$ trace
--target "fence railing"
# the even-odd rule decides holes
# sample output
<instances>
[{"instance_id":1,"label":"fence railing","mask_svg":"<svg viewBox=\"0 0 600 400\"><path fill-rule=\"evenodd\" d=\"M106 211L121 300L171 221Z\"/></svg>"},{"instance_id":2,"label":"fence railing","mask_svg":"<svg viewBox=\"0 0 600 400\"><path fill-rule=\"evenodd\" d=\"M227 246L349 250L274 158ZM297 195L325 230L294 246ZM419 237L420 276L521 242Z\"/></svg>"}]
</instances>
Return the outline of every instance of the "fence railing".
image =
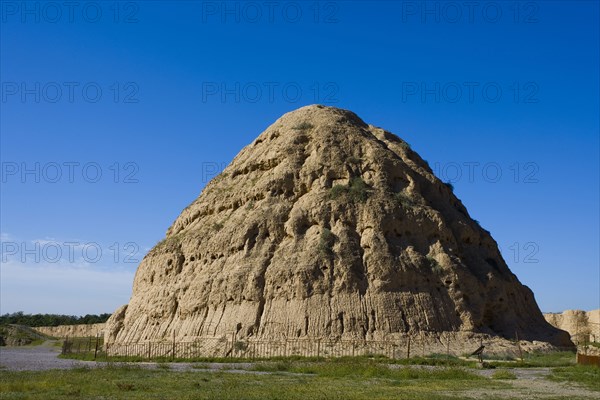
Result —
<instances>
[{"instance_id":1,"label":"fence railing","mask_svg":"<svg viewBox=\"0 0 600 400\"><path fill-rule=\"evenodd\" d=\"M294 356L307 357L333 357L379 355L391 358L402 358L407 356L407 350L402 348L398 343L378 341L358 341L340 340L334 341L318 339L259 340L251 341L233 341L226 338L204 338L193 341L185 342L154 342L123 344L108 344L105 350L107 356L133 356L147 358L163 357L180 358L248 358L252 359L259 358L288 357Z\"/></svg>"},{"instance_id":2,"label":"fence railing","mask_svg":"<svg viewBox=\"0 0 600 400\"><path fill-rule=\"evenodd\" d=\"M365 340L334 340L327 338L287 338L269 340L257 339L238 340L233 334L216 337L201 337L186 341L171 341L128 343L103 343L101 338L90 338L66 339L63 346L63 353L93 354L94 358L122 356L149 359L159 358L176 359L211 358L245 358L250 359L299 356L306 357L382 356L392 359L408 358L434 354L450 356L458 356L467 355L475 351L482 343L480 339L461 340L461 338L441 335L429 336L408 336L385 341ZM493 345L486 348L487 354L500 354L522 358L523 353L519 342L505 341L500 347L500 351L495 351Z\"/></svg>"},{"instance_id":3,"label":"fence railing","mask_svg":"<svg viewBox=\"0 0 600 400\"><path fill-rule=\"evenodd\" d=\"M70 338L68 337L63 341L61 354L93 354L95 359L103 350L103 337L99 335L95 337L84 337Z\"/></svg>"}]
</instances>

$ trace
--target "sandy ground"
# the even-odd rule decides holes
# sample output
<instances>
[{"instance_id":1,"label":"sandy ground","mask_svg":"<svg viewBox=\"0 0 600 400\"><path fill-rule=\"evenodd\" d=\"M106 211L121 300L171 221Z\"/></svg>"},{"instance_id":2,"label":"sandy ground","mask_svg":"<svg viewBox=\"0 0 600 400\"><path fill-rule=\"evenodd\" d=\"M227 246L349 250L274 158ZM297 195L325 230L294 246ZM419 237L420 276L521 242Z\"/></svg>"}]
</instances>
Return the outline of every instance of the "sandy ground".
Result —
<instances>
[{"instance_id":1,"label":"sandy ground","mask_svg":"<svg viewBox=\"0 0 600 400\"><path fill-rule=\"evenodd\" d=\"M548 399L555 399L559 398L572 399L600 399L600 393L591 391L576 385L572 385L567 383L550 381L544 378L551 373L551 368L515 368L509 370L516 375L517 379L513 380L502 380L512 385L513 389L510 391L499 390L495 389L475 390L461 392L460 397L477 399L494 397L499 398ZM494 370L477 370L480 375L488 377L494 373Z\"/></svg>"}]
</instances>

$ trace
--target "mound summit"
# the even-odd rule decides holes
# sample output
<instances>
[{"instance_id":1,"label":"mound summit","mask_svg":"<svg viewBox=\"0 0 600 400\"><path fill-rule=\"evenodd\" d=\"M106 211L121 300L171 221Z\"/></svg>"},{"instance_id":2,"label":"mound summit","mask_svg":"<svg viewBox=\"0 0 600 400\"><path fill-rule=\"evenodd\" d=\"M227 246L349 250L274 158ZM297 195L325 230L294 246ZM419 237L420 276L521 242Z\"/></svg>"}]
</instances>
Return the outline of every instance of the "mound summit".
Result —
<instances>
[{"instance_id":1,"label":"mound summit","mask_svg":"<svg viewBox=\"0 0 600 400\"><path fill-rule=\"evenodd\" d=\"M354 112L313 104L285 114L248 145L234 159L175 220L164 239L147 254L137 269L130 303L116 311L108 322L108 342L127 343L176 337L181 339L237 333L237 338L308 337L382 339L413 332L472 332L548 343L559 346L572 345L567 333L547 324L534 299L533 293L509 270L489 232L472 219L451 188L435 177L428 164L401 139L382 129L366 124Z\"/></svg>"}]
</instances>

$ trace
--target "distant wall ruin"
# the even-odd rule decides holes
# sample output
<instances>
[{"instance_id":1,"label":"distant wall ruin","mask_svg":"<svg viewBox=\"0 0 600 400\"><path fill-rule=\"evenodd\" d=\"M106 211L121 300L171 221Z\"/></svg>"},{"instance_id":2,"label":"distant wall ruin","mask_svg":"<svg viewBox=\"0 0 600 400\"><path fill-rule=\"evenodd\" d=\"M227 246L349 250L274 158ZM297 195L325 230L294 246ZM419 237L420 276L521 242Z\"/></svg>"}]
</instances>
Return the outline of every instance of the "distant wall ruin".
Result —
<instances>
[{"instance_id":1,"label":"distant wall ruin","mask_svg":"<svg viewBox=\"0 0 600 400\"><path fill-rule=\"evenodd\" d=\"M74 337L93 337L104 334L105 323L100 323L96 324L89 324L67 325L54 326L36 327L33 329L43 334L57 338Z\"/></svg>"},{"instance_id":2,"label":"distant wall ruin","mask_svg":"<svg viewBox=\"0 0 600 400\"><path fill-rule=\"evenodd\" d=\"M561 313L545 313L544 316L549 323L558 328L567 331L571 336L574 343L583 343L584 341L595 342L600 342L600 309L591 311L575 310L567 310Z\"/></svg>"}]
</instances>

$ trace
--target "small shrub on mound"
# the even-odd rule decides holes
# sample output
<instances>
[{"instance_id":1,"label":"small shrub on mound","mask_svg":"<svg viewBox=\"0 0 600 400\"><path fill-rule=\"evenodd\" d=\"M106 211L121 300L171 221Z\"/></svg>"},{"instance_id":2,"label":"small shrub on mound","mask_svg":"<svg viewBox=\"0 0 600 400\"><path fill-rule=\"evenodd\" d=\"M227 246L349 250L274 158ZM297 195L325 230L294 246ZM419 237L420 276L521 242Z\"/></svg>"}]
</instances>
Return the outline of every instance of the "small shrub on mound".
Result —
<instances>
[{"instance_id":1,"label":"small shrub on mound","mask_svg":"<svg viewBox=\"0 0 600 400\"><path fill-rule=\"evenodd\" d=\"M310 129L314 127L311 123L305 122L303 122L299 124L294 126L292 129L297 130L302 130L302 131Z\"/></svg>"},{"instance_id":2,"label":"small shrub on mound","mask_svg":"<svg viewBox=\"0 0 600 400\"><path fill-rule=\"evenodd\" d=\"M331 188L330 195L331 199L335 200L341 197L346 197L350 200L354 202L365 202L369 195L369 190L368 186L361 177L355 177L350 179L349 185L336 185Z\"/></svg>"},{"instance_id":3,"label":"small shrub on mound","mask_svg":"<svg viewBox=\"0 0 600 400\"><path fill-rule=\"evenodd\" d=\"M331 255L333 251L332 249L335 239L335 235L328 228L324 228L320 235L319 244L319 252L323 255Z\"/></svg>"}]
</instances>

